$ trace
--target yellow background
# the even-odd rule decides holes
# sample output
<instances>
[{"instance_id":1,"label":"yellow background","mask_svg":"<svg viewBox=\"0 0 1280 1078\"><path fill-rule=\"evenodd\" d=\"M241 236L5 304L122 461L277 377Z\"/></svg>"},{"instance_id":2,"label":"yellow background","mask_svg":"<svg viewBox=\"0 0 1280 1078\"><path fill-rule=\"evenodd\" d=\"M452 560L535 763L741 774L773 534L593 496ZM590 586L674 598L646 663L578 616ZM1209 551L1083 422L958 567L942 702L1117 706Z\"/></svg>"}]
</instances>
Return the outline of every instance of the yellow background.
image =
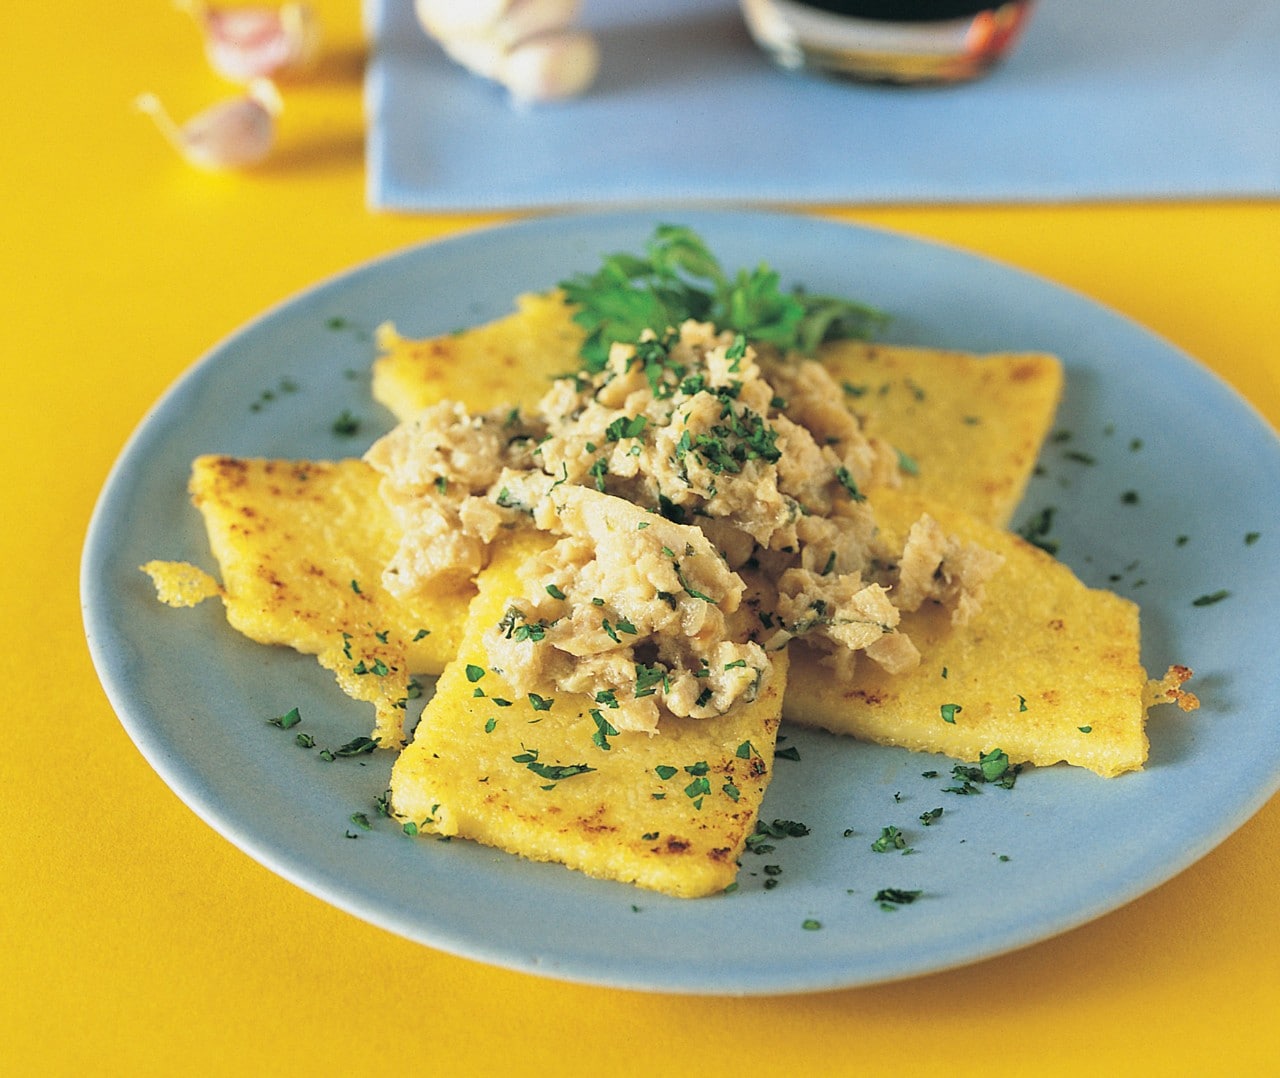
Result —
<instances>
[{"instance_id":1,"label":"yellow background","mask_svg":"<svg viewBox=\"0 0 1280 1078\"><path fill-rule=\"evenodd\" d=\"M230 92L206 68L193 27L164 0L123 0L119 4L21 4L6 12L0 205L0 337L3 341L3 525L0 535L4 742L0 758L0 1072L19 1074L305 1073L310 1074L772 1074L1275 1074L1280 1051L1280 806L1276 798L1221 847L1171 882L1095 923L1015 954L906 983L812 996L729 1001L605 991L492 969L406 942L325 905L252 862L185 809L132 748L100 689L84 645L78 601L78 559L92 504L117 451L157 397L199 354L247 319L318 279L376 255L500 218L372 215L363 204L360 23L355 3L322 2L329 48L311 80L286 87L280 146L269 165L249 175L207 176L183 166L130 104L141 90L157 90L181 117ZM1100 206L825 208L812 211L942 240L1030 269L1112 305L1203 360L1280 426L1280 204L1272 202Z\"/></svg>"}]
</instances>

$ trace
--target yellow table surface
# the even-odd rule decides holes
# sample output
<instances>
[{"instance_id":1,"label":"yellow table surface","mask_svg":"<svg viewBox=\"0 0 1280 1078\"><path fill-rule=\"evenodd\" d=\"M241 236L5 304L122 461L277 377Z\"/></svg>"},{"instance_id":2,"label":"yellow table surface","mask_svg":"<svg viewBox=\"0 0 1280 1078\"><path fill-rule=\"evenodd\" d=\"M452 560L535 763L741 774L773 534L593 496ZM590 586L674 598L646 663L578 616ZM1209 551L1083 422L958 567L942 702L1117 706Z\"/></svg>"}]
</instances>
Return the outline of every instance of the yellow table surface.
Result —
<instances>
[{"instance_id":1,"label":"yellow table surface","mask_svg":"<svg viewBox=\"0 0 1280 1078\"><path fill-rule=\"evenodd\" d=\"M965 1071L1049 1074L1267 1074L1280 1063L1280 800L1275 799L1220 847L1175 879L1099 921L1008 956L903 983L809 996L754 999L685 998L580 987L487 967L405 941L324 904L257 864L194 817L153 773L126 736L99 686L84 642L78 600L78 560L92 506L114 457L161 392L213 343L256 314L320 278L385 252L500 219L494 216L376 216L363 203L360 17L355 3L321 3L329 46L311 80L287 87L279 147L269 164L250 174L212 176L189 170L130 105L139 91L157 90L181 117L230 92L206 67L191 23L162 0L123 0L115 4L22 4L6 14L3 86L5 159L0 175L0 332L4 335L2 592L5 747L0 752L0 1072L8 1074L164 1074L197 1073L432 1074L938 1074ZM1280 427L1280 202L1000 207L822 207L808 211L946 241L1036 272L1113 306L1207 363Z\"/></svg>"}]
</instances>

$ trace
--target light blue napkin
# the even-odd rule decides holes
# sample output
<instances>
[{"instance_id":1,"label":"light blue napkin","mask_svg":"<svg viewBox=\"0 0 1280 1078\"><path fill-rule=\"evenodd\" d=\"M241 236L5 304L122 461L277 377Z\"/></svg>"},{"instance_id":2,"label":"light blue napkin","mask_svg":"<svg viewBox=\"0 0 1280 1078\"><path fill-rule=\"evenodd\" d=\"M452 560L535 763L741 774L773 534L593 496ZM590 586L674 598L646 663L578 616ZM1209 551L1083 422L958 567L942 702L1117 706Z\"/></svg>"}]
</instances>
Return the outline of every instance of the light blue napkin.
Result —
<instances>
[{"instance_id":1,"label":"light blue napkin","mask_svg":"<svg viewBox=\"0 0 1280 1078\"><path fill-rule=\"evenodd\" d=\"M452 64L415 24L410 0L366 0L365 15L373 50L367 81L369 203L376 208L403 211L582 207L630 204L1050 201L1272 196L1280 191L1280 5L1269 0L1041 0L1015 53L985 79L961 86L923 89L864 86L780 71L755 49L733 0L584 0L583 23L600 35L603 68L594 88L578 100L523 109L513 107L504 91Z\"/></svg>"}]
</instances>

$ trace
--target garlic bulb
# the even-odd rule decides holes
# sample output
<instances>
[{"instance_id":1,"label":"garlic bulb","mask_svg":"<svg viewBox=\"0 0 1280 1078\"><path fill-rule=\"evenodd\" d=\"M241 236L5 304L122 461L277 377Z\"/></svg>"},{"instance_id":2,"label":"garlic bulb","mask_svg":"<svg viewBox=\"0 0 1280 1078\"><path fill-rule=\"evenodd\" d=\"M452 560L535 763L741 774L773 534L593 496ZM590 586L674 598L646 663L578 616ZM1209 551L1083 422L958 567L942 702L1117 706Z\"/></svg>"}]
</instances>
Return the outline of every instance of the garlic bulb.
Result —
<instances>
[{"instance_id":1,"label":"garlic bulb","mask_svg":"<svg viewBox=\"0 0 1280 1078\"><path fill-rule=\"evenodd\" d=\"M247 167L262 161L271 150L275 135L275 118L282 109L281 99L273 84L266 79L254 79L244 95L214 105L179 125L172 119L154 94L145 94L137 99L136 106L152 118L163 135L191 165L210 171Z\"/></svg>"},{"instance_id":2,"label":"garlic bulb","mask_svg":"<svg viewBox=\"0 0 1280 1078\"><path fill-rule=\"evenodd\" d=\"M600 64L599 46L590 34L574 28L581 0L477 0L464 4L454 0L415 0L415 13L423 29L438 42L449 57L472 72L506 86L516 104L544 102L574 96L586 90L596 78Z\"/></svg>"},{"instance_id":3,"label":"garlic bulb","mask_svg":"<svg viewBox=\"0 0 1280 1078\"><path fill-rule=\"evenodd\" d=\"M246 83L255 78L272 76L306 67L314 60L319 48L319 24L310 6L304 3L286 3L279 7L249 6L214 7L197 0L175 0L177 6L191 15L203 30L206 55L212 68L219 74L232 81Z\"/></svg>"}]
</instances>

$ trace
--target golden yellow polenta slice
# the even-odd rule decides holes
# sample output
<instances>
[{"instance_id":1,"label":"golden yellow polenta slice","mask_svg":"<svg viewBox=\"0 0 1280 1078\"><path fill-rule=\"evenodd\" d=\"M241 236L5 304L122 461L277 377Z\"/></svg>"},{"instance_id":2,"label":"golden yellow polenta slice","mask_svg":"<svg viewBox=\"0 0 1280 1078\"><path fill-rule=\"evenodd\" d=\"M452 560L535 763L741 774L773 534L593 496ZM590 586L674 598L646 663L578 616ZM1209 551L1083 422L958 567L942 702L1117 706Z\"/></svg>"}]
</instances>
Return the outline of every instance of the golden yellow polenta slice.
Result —
<instances>
[{"instance_id":1,"label":"golden yellow polenta slice","mask_svg":"<svg viewBox=\"0 0 1280 1078\"><path fill-rule=\"evenodd\" d=\"M609 708L586 695L556 694L517 698L499 672L488 668L481 635L501 620L511 595L518 593L517 568L552 542L546 534L529 531L508 536L481 575L458 658L442 674L413 739L395 762L391 783L391 806L411 830L468 838L533 860L558 862L598 878L631 883L679 897L699 897L721 891L735 880L738 858L752 832L772 766L787 660L781 655L761 696L715 719L662 718L658 733L609 734Z\"/></svg>"},{"instance_id":2,"label":"golden yellow polenta slice","mask_svg":"<svg viewBox=\"0 0 1280 1078\"><path fill-rule=\"evenodd\" d=\"M846 405L864 420L867 431L886 440L904 455L905 485L930 502L955 505L980 519L1002 525L1007 524L1022 496L1058 406L1063 384L1062 364L1053 356L1039 353L980 354L845 341L824 345L819 357L844 389Z\"/></svg>"},{"instance_id":3,"label":"golden yellow polenta slice","mask_svg":"<svg viewBox=\"0 0 1280 1078\"><path fill-rule=\"evenodd\" d=\"M1069 569L1033 545L951 508L934 505L927 507L944 528L1003 555L1005 562L988 582L981 611L965 626L952 627L948 613L933 603L903 617L900 625L923 654L916 670L889 676L873 663L859 663L850 683L840 683L807 647L794 648L785 704L786 719L876 742L976 761L982 753L1002 748L1014 763L1052 764L1063 760L1109 777L1142 767L1148 753L1145 694L1148 680L1139 658L1139 611L1133 603L1110 592L1086 588ZM900 491L878 491L873 499L885 530L904 533L924 507Z\"/></svg>"},{"instance_id":4,"label":"golden yellow polenta slice","mask_svg":"<svg viewBox=\"0 0 1280 1078\"><path fill-rule=\"evenodd\" d=\"M285 645L318 658L351 697L374 704L377 716L373 734L389 747L398 747L411 674L439 672L456 652L472 587L442 592L404 603L382 587L381 574L397 547L399 529L378 494L378 475L362 461L290 462L203 455L194 462L190 484L193 502L201 513L221 578L221 594L230 626L259 643ZM175 563L151 563L146 567L165 595L189 606L191 596L214 593Z\"/></svg>"},{"instance_id":5,"label":"golden yellow polenta slice","mask_svg":"<svg viewBox=\"0 0 1280 1078\"><path fill-rule=\"evenodd\" d=\"M382 354L373 362L372 395L400 420L411 418L425 407L444 399L462 401L475 413L504 405L529 405L540 399L556 376L575 370L580 365L579 352L586 334L570 320L573 308L567 305L559 292L520 295L516 312L495 321L447 335L421 340L404 339L390 326L379 327L377 342Z\"/></svg>"}]
</instances>

